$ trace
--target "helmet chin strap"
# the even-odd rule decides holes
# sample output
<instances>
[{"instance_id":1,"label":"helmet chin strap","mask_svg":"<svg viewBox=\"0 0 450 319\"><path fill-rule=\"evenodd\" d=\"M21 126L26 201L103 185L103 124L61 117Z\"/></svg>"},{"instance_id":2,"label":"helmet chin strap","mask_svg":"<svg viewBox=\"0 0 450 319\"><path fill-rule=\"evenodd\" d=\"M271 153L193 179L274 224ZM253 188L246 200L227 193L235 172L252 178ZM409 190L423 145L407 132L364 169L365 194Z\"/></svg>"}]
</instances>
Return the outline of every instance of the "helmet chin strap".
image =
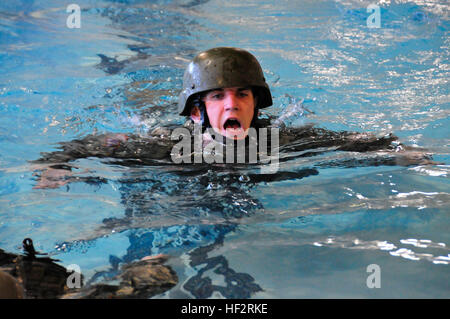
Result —
<instances>
[{"instance_id":1,"label":"helmet chin strap","mask_svg":"<svg viewBox=\"0 0 450 319\"><path fill-rule=\"evenodd\" d=\"M202 134L208 128L212 127L211 126L206 110L206 106L204 102L203 101L201 96L197 96L192 102L192 107L196 107L199 109L200 113L200 122L202 126Z\"/></svg>"},{"instance_id":2,"label":"helmet chin strap","mask_svg":"<svg viewBox=\"0 0 450 319\"><path fill-rule=\"evenodd\" d=\"M258 103L258 95L255 89L253 88L252 87L252 91L254 102L254 112L253 117L251 122L250 127L252 127L256 128L256 124L258 119L259 112Z\"/></svg>"},{"instance_id":3,"label":"helmet chin strap","mask_svg":"<svg viewBox=\"0 0 450 319\"><path fill-rule=\"evenodd\" d=\"M202 133L203 132L208 128L211 128L211 126L208 115L207 116L206 108L203 103L203 105L200 109L201 115Z\"/></svg>"}]
</instances>

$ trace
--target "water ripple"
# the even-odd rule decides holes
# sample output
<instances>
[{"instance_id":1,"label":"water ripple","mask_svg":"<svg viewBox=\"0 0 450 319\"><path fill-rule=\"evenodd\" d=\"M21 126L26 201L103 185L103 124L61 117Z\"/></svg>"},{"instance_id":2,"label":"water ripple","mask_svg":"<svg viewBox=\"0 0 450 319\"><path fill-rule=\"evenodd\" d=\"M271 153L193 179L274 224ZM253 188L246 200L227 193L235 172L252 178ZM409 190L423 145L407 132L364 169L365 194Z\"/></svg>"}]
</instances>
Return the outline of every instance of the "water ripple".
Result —
<instances>
[{"instance_id":1,"label":"water ripple","mask_svg":"<svg viewBox=\"0 0 450 319\"><path fill-rule=\"evenodd\" d=\"M377 240L367 241L356 238L340 237L329 237L322 241L317 241L313 243L314 246L321 247L327 247L351 249L364 250L379 250L388 252L392 256L399 257L414 261L424 260L432 262L434 264L441 264L448 265L450 262L450 257L449 250L445 243L440 242L436 243L427 239L401 239L398 244L391 243L387 241ZM424 249L425 248L432 249L433 251L438 251L438 253L433 254L429 252L416 252L408 248L400 247L400 244L408 245L412 245L415 247Z\"/></svg>"}]
</instances>

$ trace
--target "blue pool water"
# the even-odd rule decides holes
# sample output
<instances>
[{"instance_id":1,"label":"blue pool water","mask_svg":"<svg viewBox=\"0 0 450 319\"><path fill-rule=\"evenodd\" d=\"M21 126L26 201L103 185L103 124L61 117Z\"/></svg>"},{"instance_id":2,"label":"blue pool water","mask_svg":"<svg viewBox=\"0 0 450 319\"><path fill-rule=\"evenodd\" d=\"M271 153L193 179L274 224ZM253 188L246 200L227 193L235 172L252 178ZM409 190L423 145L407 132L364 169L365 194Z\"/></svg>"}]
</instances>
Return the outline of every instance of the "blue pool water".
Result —
<instances>
[{"instance_id":1,"label":"blue pool water","mask_svg":"<svg viewBox=\"0 0 450 319\"><path fill-rule=\"evenodd\" d=\"M34 239L37 250L49 252L65 266L78 263L87 281L103 281L115 266L162 252L173 257L168 261L179 277L178 285L158 298L448 298L450 253L449 134L449 5L447 1L380 1L381 28L367 28L369 1L241 1L191 0L157 1L23 0L0 2L0 248L17 253L25 236ZM212 170L199 176L180 176L172 166L123 166L92 158L76 160L77 175L92 178L90 182L71 183L56 189L36 189L36 167L29 162L40 157L40 153L56 150L58 143L102 132L144 133L160 125L181 124L185 121L174 113L186 63L199 51L217 46L240 46L258 56L272 90L275 105L266 112L278 116L292 99L301 99L312 112L293 121L292 125L311 123L329 129L397 135L403 144L426 148L438 165L346 167L320 164L343 158L365 158L368 154L329 153L313 158L306 157L283 163L279 169L286 172L318 166L319 174L285 181L252 183L249 169L236 169L241 178L230 184L226 175ZM68 29L66 6L75 1L81 8L81 28ZM381 271L381 288L367 288L368 265L377 264Z\"/></svg>"}]
</instances>

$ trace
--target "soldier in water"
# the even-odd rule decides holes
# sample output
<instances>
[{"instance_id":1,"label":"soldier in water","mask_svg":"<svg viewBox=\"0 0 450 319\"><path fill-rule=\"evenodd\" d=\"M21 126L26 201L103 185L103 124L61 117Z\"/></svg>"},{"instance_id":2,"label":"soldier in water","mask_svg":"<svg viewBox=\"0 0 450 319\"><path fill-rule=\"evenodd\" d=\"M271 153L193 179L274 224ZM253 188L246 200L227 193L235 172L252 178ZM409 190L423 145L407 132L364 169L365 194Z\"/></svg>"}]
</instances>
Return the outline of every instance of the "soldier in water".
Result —
<instances>
[{"instance_id":1,"label":"soldier in water","mask_svg":"<svg viewBox=\"0 0 450 319\"><path fill-rule=\"evenodd\" d=\"M256 58L249 52L236 48L220 47L201 52L188 65L183 78L183 88L179 97L178 110L180 115L188 117L184 127L191 132L193 151L198 149L195 144L200 140L201 150L212 140L224 144L230 140L246 140L247 148L251 142L249 134L253 128L257 134L260 128L280 128L277 150L292 152L329 148L330 151L348 151L359 152L382 151L384 155L375 162L359 163L363 165L407 165L427 162L429 158L426 154L410 149L398 143L396 136L390 135L378 138L372 134L349 132L335 132L311 126L293 128L283 127L283 118L290 115L284 114L277 119L259 118L260 110L272 105L272 96L261 67ZM172 135L174 127L159 127L146 136L130 134L112 134L90 135L82 139L60 143L63 150L45 154L33 163L45 165L36 188L47 188L58 187L73 181L81 181L71 177L72 166L68 163L81 158L93 157L114 159L132 162L136 160L142 164L164 163L168 165L174 164L178 151L184 151L180 145L180 135ZM195 152L184 152L184 163L195 162ZM195 126L201 127L200 137L195 134ZM192 161L185 159L192 156Z\"/></svg>"},{"instance_id":2,"label":"soldier in water","mask_svg":"<svg viewBox=\"0 0 450 319\"><path fill-rule=\"evenodd\" d=\"M160 127L146 136L119 134L91 135L79 140L61 143L62 150L45 154L33 163L42 165L36 188L54 188L78 181L90 182L89 178L78 178L72 171L75 167L71 162L81 158L94 157L101 158L124 165L132 164L171 167L183 165L183 171L178 170L179 178L167 179L158 172L136 184L135 172L127 173L121 180L122 185L119 189L125 209L125 216L121 218L110 218L102 221L107 229L131 229L133 222L144 216L162 214L166 211L176 215L178 209L179 213L223 218L227 222L139 229L131 230L128 236L131 245L123 257L110 256L111 270L97 274L90 281L108 277L117 270L117 265L159 253L179 254L180 250L189 252L190 259L189 266L197 269L196 274L184 281L183 288L195 297L208 298L216 291L228 298L245 298L262 289L249 274L234 271L224 256L207 257L209 252L223 243L224 236L239 226L235 219L253 213L261 208L261 204L250 196L247 189L235 187L233 183L241 174L222 165L212 165L196 162L197 151L207 149L218 151L218 147L211 148L212 141L216 145L238 145L241 140L247 150L260 142L259 135L263 128L280 129L276 135L277 141L267 140L269 146L277 145L276 152L290 155L281 158L280 163L300 157L315 156L324 152L341 151L364 152L378 152L380 156L355 161L351 159L329 163L330 166L406 165L426 162L430 159L423 153L408 150L391 135L379 138L371 134L348 132L335 132L311 126L293 128L283 126L283 119L290 115L285 113L277 119L264 118L260 117L260 110L272 105L272 96L259 62L253 55L243 49L222 47L200 52L188 65L183 78L183 88L179 97L178 113L188 118L181 133L174 134L176 127ZM248 174L251 183L296 179L318 174L318 166L296 170L272 172L268 174ZM208 193L208 186L223 177L227 178L228 192ZM161 196L191 199L193 207L176 205L164 206L169 201L162 201ZM224 276L225 286L214 285L212 281L206 274L209 270ZM207 175L211 167L226 173L219 175ZM186 188L187 178L197 176L198 183L191 183ZM183 160L177 163L181 151ZM301 110L293 108L290 113Z\"/></svg>"}]
</instances>

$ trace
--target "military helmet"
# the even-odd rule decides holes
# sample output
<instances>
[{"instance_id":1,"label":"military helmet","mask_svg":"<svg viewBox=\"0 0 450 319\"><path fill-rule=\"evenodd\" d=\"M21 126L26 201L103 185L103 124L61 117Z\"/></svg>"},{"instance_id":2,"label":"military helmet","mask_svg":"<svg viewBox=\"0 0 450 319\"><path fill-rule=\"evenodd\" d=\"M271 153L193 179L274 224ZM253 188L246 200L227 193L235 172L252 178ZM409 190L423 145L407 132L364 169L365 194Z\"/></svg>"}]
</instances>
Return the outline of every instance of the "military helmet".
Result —
<instances>
[{"instance_id":1,"label":"military helmet","mask_svg":"<svg viewBox=\"0 0 450 319\"><path fill-rule=\"evenodd\" d=\"M251 87L255 90L257 98L257 108L264 108L272 105L272 98L268 84L266 83L262 69L257 59L251 54L243 49L228 47L218 47L200 53L189 63L184 74L183 81L183 90L179 96L178 107L179 114L187 116L190 115L190 110L191 102L194 96L199 93L215 89L231 87Z\"/></svg>"}]
</instances>

